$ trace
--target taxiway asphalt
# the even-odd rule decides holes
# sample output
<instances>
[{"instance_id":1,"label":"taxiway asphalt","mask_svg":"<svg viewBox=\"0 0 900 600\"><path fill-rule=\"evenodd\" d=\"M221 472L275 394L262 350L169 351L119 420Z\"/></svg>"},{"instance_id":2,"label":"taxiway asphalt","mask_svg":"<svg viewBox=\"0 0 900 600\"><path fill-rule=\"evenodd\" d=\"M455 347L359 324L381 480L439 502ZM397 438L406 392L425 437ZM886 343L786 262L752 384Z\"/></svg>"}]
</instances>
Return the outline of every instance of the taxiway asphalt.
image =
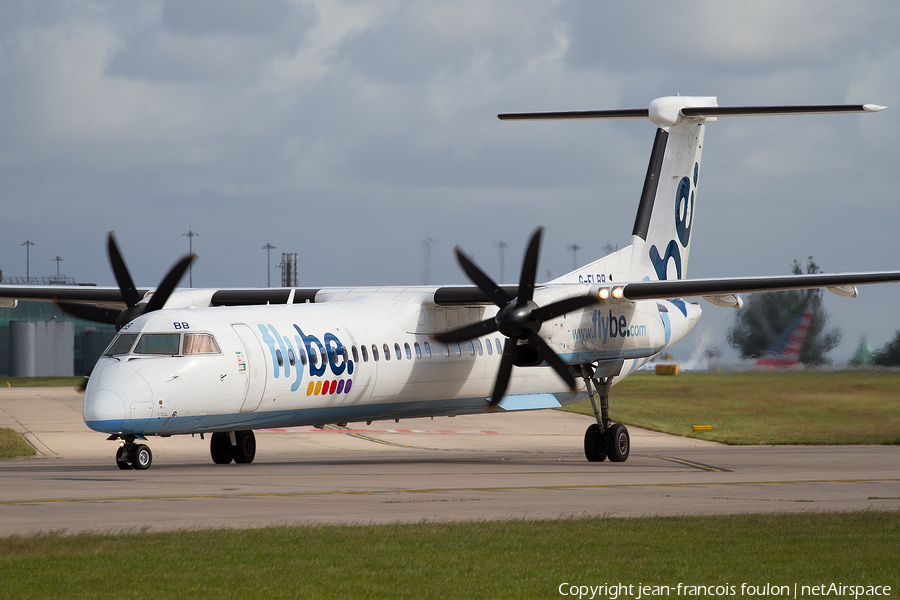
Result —
<instances>
[{"instance_id":1,"label":"taxiway asphalt","mask_svg":"<svg viewBox=\"0 0 900 600\"><path fill-rule=\"evenodd\" d=\"M257 431L257 455L253 465L214 465L209 456L209 437L149 438L154 463L148 471L121 471L114 462L115 443L86 427L81 418L82 395L68 388L0 389L0 426L20 431L38 450L36 457L0 460L0 536L56 531L72 533L266 526L288 524L339 524L506 519L538 519L577 516L628 516L762 512L900 510L900 448L893 446L729 446L630 428L632 448L626 463L587 463L582 451L584 433L592 418L551 410L463 417L352 424L344 428Z\"/></svg>"}]
</instances>

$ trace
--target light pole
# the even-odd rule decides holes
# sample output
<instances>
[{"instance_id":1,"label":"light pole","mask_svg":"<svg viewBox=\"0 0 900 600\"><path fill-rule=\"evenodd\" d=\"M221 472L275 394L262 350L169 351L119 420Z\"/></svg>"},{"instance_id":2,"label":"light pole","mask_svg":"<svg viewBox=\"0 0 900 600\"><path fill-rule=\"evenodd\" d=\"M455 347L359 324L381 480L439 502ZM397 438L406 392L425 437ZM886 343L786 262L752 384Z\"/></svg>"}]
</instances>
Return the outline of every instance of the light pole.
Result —
<instances>
[{"instance_id":1,"label":"light pole","mask_svg":"<svg viewBox=\"0 0 900 600\"><path fill-rule=\"evenodd\" d=\"M271 287L270 272L270 250L277 248L269 242L261 248L267 250L267 287Z\"/></svg>"},{"instance_id":2,"label":"light pole","mask_svg":"<svg viewBox=\"0 0 900 600\"><path fill-rule=\"evenodd\" d=\"M189 231L181 235L189 237L189 253L193 256L192 247L192 241L193 237L197 237L200 235L192 231L190 223L189 226ZM189 287L193 288L192 281L192 265L193 261L190 262L189 269Z\"/></svg>"},{"instance_id":3,"label":"light pole","mask_svg":"<svg viewBox=\"0 0 900 600\"><path fill-rule=\"evenodd\" d=\"M575 244L571 244L567 246L567 250L571 251L573 254L573 259L572 270L575 270L577 267L577 251L581 249L581 246Z\"/></svg>"},{"instance_id":4,"label":"light pole","mask_svg":"<svg viewBox=\"0 0 900 600\"><path fill-rule=\"evenodd\" d=\"M56 258L50 259L57 263L57 272L56 283L60 283L60 265L59 263L65 260L59 256L54 257Z\"/></svg>"},{"instance_id":5,"label":"light pole","mask_svg":"<svg viewBox=\"0 0 900 600\"><path fill-rule=\"evenodd\" d=\"M498 248L500 260L500 273L499 282L502 284L505 278L505 271L504 252L507 247L507 243L503 241L497 241L494 246Z\"/></svg>"},{"instance_id":6,"label":"light pole","mask_svg":"<svg viewBox=\"0 0 900 600\"><path fill-rule=\"evenodd\" d=\"M26 248L26 283L30 283L30 246L36 245L28 239L20 245L27 247Z\"/></svg>"}]
</instances>

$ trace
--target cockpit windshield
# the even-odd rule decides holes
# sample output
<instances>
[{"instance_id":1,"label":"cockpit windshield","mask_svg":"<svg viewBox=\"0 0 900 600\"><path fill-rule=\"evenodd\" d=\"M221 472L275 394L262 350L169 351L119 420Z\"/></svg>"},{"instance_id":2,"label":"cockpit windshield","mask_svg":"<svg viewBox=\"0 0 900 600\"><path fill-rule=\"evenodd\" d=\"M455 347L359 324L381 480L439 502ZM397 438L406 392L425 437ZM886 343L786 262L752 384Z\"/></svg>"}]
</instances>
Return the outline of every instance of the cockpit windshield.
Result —
<instances>
[{"instance_id":1,"label":"cockpit windshield","mask_svg":"<svg viewBox=\"0 0 900 600\"><path fill-rule=\"evenodd\" d=\"M104 356L114 356L128 354L132 347L138 335L134 333L121 333L112 342L104 354Z\"/></svg>"},{"instance_id":2,"label":"cockpit windshield","mask_svg":"<svg viewBox=\"0 0 900 600\"><path fill-rule=\"evenodd\" d=\"M184 336L184 345L183 354L218 354L220 350L215 340L211 334L203 333L186 333Z\"/></svg>"},{"instance_id":3,"label":"cockpit windshield","mask_svg":"<svg viewBox=\"0 0 900 600\"><path fill-rule=\"evenodd\" d=\"M185 333L182 347L182 335L178 333L120 333L109 346L104 355L110 357L130 354L164 356L168 356L204 354L220 354L221 350L212 334L206 333Z\"/></svg>"},{"instance_id":4,"label":"cockpit windshield","mask_svg":"<svg viewBox=\"0 0 900 600\"><path fill-rule=\"evenodd\" d=\"M179 353L180 339L180 334L176 333L151 333L142 335L134 349L134 354L167 355L176 355Z\"/></svg>"}]
</instances>

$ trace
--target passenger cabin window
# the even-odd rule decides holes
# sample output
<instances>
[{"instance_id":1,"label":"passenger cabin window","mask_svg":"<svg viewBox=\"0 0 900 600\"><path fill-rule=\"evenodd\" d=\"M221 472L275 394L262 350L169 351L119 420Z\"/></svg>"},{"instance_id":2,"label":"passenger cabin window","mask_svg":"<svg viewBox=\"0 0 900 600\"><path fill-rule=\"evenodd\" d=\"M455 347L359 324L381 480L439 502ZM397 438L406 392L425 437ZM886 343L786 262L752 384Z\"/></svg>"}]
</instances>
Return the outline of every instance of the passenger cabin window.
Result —
<instances>
[{"instance_id":1,"label":"passenger cabin window","mask_svg":"<svg viewBox=\"0 0 900 600\"><path fill-rule=\"evenodd\" d=\"M183 354L216 354L220 353L220 349L212 335L204 333L186 333L184 336L184 345Z\"/></svg>"},{"instance_id":2,"label":"passenger cabin window","mask_svg":"<svg viewBox=\"0 0 900 600\"><path fill-rule=\"evenodd\" d=\"M431 350L429 342L425 341L427 342L424 342L424 349L426 358L430 359L431 357Z\"/></svg>"},{"instance_id":3,"label":"passenger cabin window","mask_svg":"<svg viewBox=\"0 0 900 600\"><path fill-rule=\"evenodd\" d=\"M295 356L292 348L288 348L287 352L290 366L295 366L296 364Z\"/></svg>"},{"instance_id":4,"label":"passenger cabin window","mask_svg":"<svg viewBox=\"0 0 900 600\"><path fill-rule=\"evenodd\" d=\"M417 360L422 358L422 353L421 348L418 342L414 342L414 347Z\"/></svg>"},{"instance_id":5,"label":"passenger cabin window","mask_svg":"<svg viewBox=\"0 0 900 600\"><path fill-rule=\"evenodd\" d=\"M395 353L397 360L400 360L402 357L401 353L401 349L398 343L394 344Z\"/></svg>"},{"instance_id":6,"label":"passenger cabin window","mask_svg":"<svg viewBox=\"0 0 900 600\"><path fill-rule=\"evenodd\" d=\"M446 344L442 344L442 353L444 358L449 358L450 354L448 345L445 343Z\"/></svg>"},{"instance_id":7,"label":"passenger cabin window","mask_svg":"<svg viewBox=\"0 0 900 600\"><path fill-rule=\"evenodd\" d=\"M153 334L142 334L134 349L135 354L158 355L166 355L173 356L179 354L180 334L174 333L157 333Z\"/></svg>"},{"instance_id":8,"label":"passenger cabin window","mask_svg":"<svg viewBox=\"0 0 900 600\"><path fill-rule=\"evenodd\" d=\"M469 355L471 356L475 356L475 348L473 343L470 339L468 342Z\"/></svg>"},{"instance_id":9,"label":"passenger cabin window","mask_svg":"<svg viewBox=\"0 0 900 600\"><path fill-rule=\"evenodd\" d=\"M314 346L309 346L309 352L310 362L313 367L318 367L318 349Z\"/></svg>"},{"instance_id":10,"label":"passenger cabin window","mask_svg":"<svg viewBox=\"0 0 900 600\"><path fill-rule=\"evenodd\" d=\"M478 355L481 356L483 355L483 351L482 344L480 339L475 339L474 342L477 349Z\"/></svg>"},{"instance_id":11,"label":"passenger cabin window","mask_svg":"<svg viewBox=\"0 0 900 600\"><path fill-rule=\"evenodd\" d=\"M104 354L104 356L114 356L128 354L138 336L136 333L122 333L117 336L110 345Z\"/></svg>"},{"instance_id":12,"label":"passenger cabin window","mask_svg":"<svg viewBox=\"0 0 900 600\"><path fill-rule=\"evenodd\" d=\"M364 344L360 347L362 354L363 362L368 362L368 353L367 348Z\"/></svg>"},{"instance_id":13,"label":"passenger cabin window","mask_svg":"<svg viewBox=\"0 0 900 600\"><path fill-rule=\"evenodd\" d=\"M410 347L408 343L405 343L404 346L405 352L407 359L411 359L411 351Z\"/></svg>"},{"instance_id":14,"label":"passenger cabin window","mask_svg":"<svg viewBox=\"0 0 900 600\"><path fill-rule=\"evenodd\" d=\"M284 365L284 361L282 353L280 349L276 349L276 354L277 362L279 367L283 367Z\"/></svg>"},{"instance_id":15,"label":"passenger cabin window","mask_svg":"<svg viewBox=\"0 0 900 600\"><path fill-rule=\"evenodd\" d=\"M377 362L379 359L379 354L378 350L377 345L373 344L372 346L372 350L373 360Z\"/></svg>"},{"instance_id":16,"label":"passenger cabin window","mask_svg":"<svg viewBox=\"0 0 900 600\"><path fill-rule=\"evenodd\" d=\"M300 359L303 366L307 366L308 362L307 356L305 351L304 348L300 347L298 349L300 355Z\"/></svg>"},{"instance_id":17,"label":"passenger cabin window","mask_svg":"<svg viewBox=\"0 0 900 600\"><path fill-rule=\"evenodd\" d=\"M491 341L488 339L486 340L485 341L485 345L487 352L488 356L493 354Z\"/></svg>"},{"instance_id":18,"label":"passenger cabin window","mask_svg":"<svg viewBox=\"0 0 900 600\"><path fill-rule=\"evenodd\" d=\"M354 344L351 348L353 359L354 362L358 363L359 361L359 354L357 348ZM365 347L363 347L363 352L365 352Z\"/></svg>"},{"instance_id":19,"label":"passenger cabin window","mask_svg":"<svg viewBox=\"0 0 900 600\"><path fill-rule=\"evenodd\" d=\"M386 361L390 361L390 351L388 346L385 342L383 345L383 354Z\"/></svg>"}]
</instances>

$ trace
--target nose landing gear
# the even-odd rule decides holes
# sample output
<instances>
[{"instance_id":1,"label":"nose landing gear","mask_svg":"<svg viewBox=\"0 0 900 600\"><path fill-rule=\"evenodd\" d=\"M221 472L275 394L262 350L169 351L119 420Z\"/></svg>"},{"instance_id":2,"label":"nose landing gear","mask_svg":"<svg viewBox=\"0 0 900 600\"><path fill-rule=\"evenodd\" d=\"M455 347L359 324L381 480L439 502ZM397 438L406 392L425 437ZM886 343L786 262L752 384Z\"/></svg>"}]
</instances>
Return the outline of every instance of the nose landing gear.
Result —
<instances>
[{"instance_id":1,"label":"nose landing gear","mask_svg":"<svg viewBox=\"0 0 900 600\"><path fill-rule=\"evenodd\" d=\"M608 458L611 462L623 462L627 460L630 450L630 437L625 425L611 422L608 411L608 398L613 376L622 368L620 363L614 373L608 370L609 374L605 376L599 376L592 365L581 365L581 370L597 422L589 426L585 434L584 443L584 449L587 460L591 462L602 462ZM594 395L600 395L600 406L599 411Z\"/></svg>"},{"instance_id":2,"label":"nose landing gear","mask_svg":"<svg viewBox=\"0 0 900 600\"><path fill-rule=\"evenodd\" d=\"M121 441L116 453L116 462L118 467L123 470L135 469L136 470L146 470L152 465L152 453L148 445L135 443L138 437L131 434L122 436L118 435L114 435L109 438L110 440L120 439Z\"/></svg>"}]
</instances>

